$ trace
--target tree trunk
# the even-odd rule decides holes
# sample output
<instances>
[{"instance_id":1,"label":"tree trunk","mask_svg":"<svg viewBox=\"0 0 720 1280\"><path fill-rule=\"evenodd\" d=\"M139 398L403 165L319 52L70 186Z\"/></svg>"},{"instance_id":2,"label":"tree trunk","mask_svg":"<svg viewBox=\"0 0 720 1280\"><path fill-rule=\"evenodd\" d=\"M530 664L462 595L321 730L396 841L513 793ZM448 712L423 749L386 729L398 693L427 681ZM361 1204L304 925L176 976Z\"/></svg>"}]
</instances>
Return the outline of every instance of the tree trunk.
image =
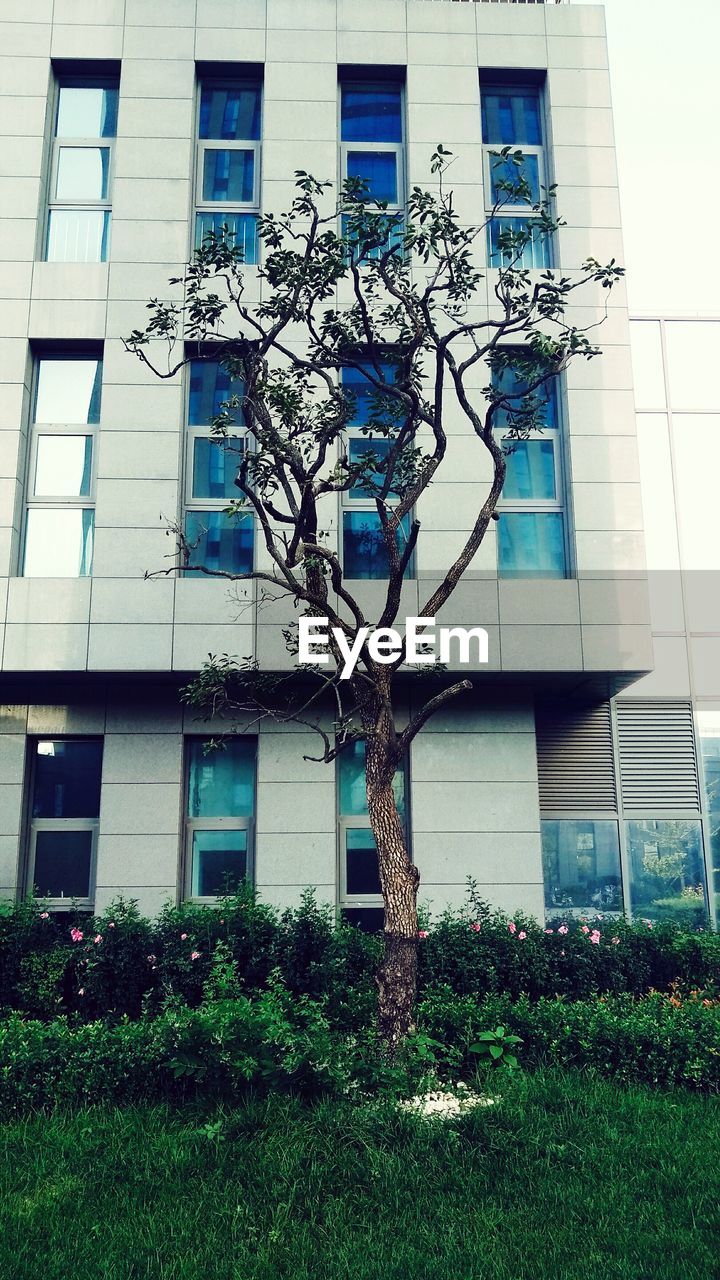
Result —
<instances>
[{"instance_id":1,"label":"tree trunk","mask_svg":"<svg viewBox=\"0 0 720 1280\"><path fill-rule=\"evenodd\" d=\"M393 774L388 743L369 736L366 741L366 780L369 817L376 844L385 911L384 957L376 976L378 991L378 1030L388 1052L394 1054L412 1027L417 989L417 955L418 941L417 896L419 873L409 859L403 822L399 814L392 783Z\"/></svg>"}]
</instances>

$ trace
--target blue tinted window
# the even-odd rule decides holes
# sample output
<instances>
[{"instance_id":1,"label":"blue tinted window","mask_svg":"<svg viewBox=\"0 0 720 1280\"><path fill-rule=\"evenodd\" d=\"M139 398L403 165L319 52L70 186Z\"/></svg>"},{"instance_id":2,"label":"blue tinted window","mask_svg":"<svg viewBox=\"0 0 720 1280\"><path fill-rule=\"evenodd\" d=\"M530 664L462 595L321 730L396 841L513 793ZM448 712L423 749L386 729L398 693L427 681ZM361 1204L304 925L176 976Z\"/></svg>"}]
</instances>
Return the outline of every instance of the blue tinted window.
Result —
<instances>
[{"instance_id":1,"label":"blue tinted window","mask_svg":"<svg viewBox=\"0 0 720 1280\"><path fill-rule=\"evenodd\" d=\"M34 752L34 777L32 817L45 819L64 818L97 818L99 813L102 757L102 741L96 740L55 739L37 741Z\"/></svg>"},{"instance_id":2,"label":"blue tinted window","mask_svg":"<svg viewBox=\"0 0 720 1280\"><path fill-rule=\"evenodd\" d=\"M192 869L191 892L193 897L215 897L236 892L247 875L247 857L248 831L244 829L230 830L194 830L192 837Z\"/></svg>"},{"instance_id":3,"label":"blue tinted window","mask_svg":"<svg viewBox=\"0 0 720 1280\"><path fill-rule=\"evenodd\" d=\"M379 517L376 511L362 510L343 513L344 574L347 579L387 579L389 572L387 553ZM397 534L398 547L402 549L409 533L410 519L407 515L402 522L402 531ZM413 577L411 567L406 572L406 577Z\"/></svg>"},{"instance_id":4,"label":"blue tinted window","mask_svg":"<svg viewBox=\"0 0 720 1280\"><path fill-rule=\"evenodd\" d=\"M555 472L555 445L553 439L535 435L526 440L508 440L504 447L512 450L506 457L506 476L501 497L510 500L553 500L557 499Z\"/></svg>"},{"instance_id":5,"label":"blue tinted window","mask_svg":"<svg viewBox=\"0 0 720 1280\"><path fill-rule=\"evenodd\" d=\"M239 499L241 494L235 483L243 452L243 443L241 439L229 437L226 441L215 440L202 436L193 440L192 498Z\"/></svg>"},{"instance_id":6,"label":"blue tinted window","mask_svg":"<svg viewBox=\"0 0 720 1280\"><path fill-rule=\"evenodd\" d=\"M185 531L188 542L194 544L185 573L193 573L193 565L201 565L209 569L237 573L251 572L253 565L254 527L252 515L228 516L222 511L188 511L186 515Z\"/></svg>"},{"instance_id":7,"label":"blue tinted window","mask_svg":"<svg viewBox=\"0 0 720 1280\"><path fill-rule=\"evenodd\" d=\"M241 397L243 393L242 380L233 378L225 367L214 360L203 361L194 359L190 366L189 424L206 426L222 412L222 404L235 396ZM240 422L240 412L238 408L234 415Z\"/></svg>"},{"instance_id":8,"label":"blue tinted window","mask_svg":"<svg viewBox=\"0 0 720 1280\"><path fill-rule=\"evenodd\" d=\"M382 891L379 870L376 844L371 829L366 828L350 828L345 830L346 854L346 892L351 897L358 895L380 895Z\"/></svg>"},{"instance_id":9,"label":"blue tinted window","mask_svg":"<svg viewBox=\"0 0 720 1280\"><path fill-rule=\"evenodd\" d=\"M528 145L542 146L539 88L508 87L504 88L490 88L483 91L481 97L483 142L515 146Z\"/></svg>"},{"instance_id":10,"label":"blue tinted window","mask_svg":"<svg viewBox=\"0 0 720 1280\"><path fill-rule=\"evenodd\" d=\"M543 234L537 220L518 217L495 217L490 218L487 228L488 248L488 262L491 267L511 267L515 269L544 269L551 266L550 239L547 234ZM511 238L530 231L530 236L521 244Z\"/></svg>"},{"instance_id":11,"label":"blue tinted window","mask_svg":"<svg viewBox=\"0 0 720 1280\"><path fill-rule=\"evenodd\" d=\"M343 142L373 142L402 143L401 89L396 86L366 86L347 84L342 87L341 128L341 138Z\"/></svg>"},{"instance_id":12,"label":"blue tinted window","mask_svg":"<svg viewBox=\"0 0 720 1280\"><path fill-rule=\"evenodd\" d=\"M374 454L379 461L386 460L392 446L392 440L383 438L362 437L349 440L348 460L353 464L361 463L366 454ZM378 488L383 484L385 476L382 470L373 469L368 471L368 483L356 483L349 491L349 498L354 499L361 499L374 496ZM398 491L391 489L391 494L396 495Z\"/></svg>"},{"instance_id":13,"label":"blue tinted window","mask_svg":"<svg viewBox=\"0 0 720 1280\"><path fill-rule=\"evenodd\" d=\"M377 420L379 410L382 418L382 407L378 399L378 390L363 372L363 366L357 369L345 367L342 371L342 382L343 390L354 397L354 412L349 425L355 427L367 426L372 419ZM368 363L367 370L373 378L390 383L395 381L395 366L387 359L379 359L377 370ZM390 421L390 407L388 403L388 421Z\"/></svg>"},{"instance_id":14,"label":"blue tinted window","mask_svg":"<svg viewBox=\"0 0 720 1280\"><path fill-rule=\"evenodd\" d=\"M261 89L259 85L252 85L228 87L217 87L205 85L201 93L199 135L200 139L259 140L261 135L260 113Z\"/></svg>"},{"instance_id":15,"label":"blue tinted window","mask_svg":"<svg viewBox=\"0 0 720 1280\"><path fill-rule=\"evenodd\" d=\"M397 155L393 152L349 151L347 158L347 178L361 180L367 184L366 191L367 198L377 202L398 203Z\"/></svg>"},{"instance_id":16,"label":"blue tinted window","mask_svg":"<svg viewBox=\"0 0 720 1280\"><path fill-rule=\"evenodd\" d=\"M342 751L338 758L340 792L339 801L340 815L344 817L363 816L368 815L365 780L365 742L359 741ZM404 815L404 773L402 769L396 772L393 784L396 802L400 813Z\"/></svg>"},{"instance_id":17,"label":"blue tinted window","mask_svg":"<svg viewBox=\"0 0 720 1280\"><path fill-rule=\"evenodd\" d=\"M534 154L524 155L522 164L518 164L509 159L504 159L491 155L490 160L491 186L491 196L493 205L500 204L523 205L539 203L541 198L539 165L538 156ZM519 193L512 195L505 190L498 190L498 183L508 183L515 187L523 180L529 189L529 198L523 198Z\"/></svg>"},{"instance_id":18,"label":"blue tinted window","mask_svg":"<svg viewBox=\"0 0 720 1280\"><path fill-rule=\"evenodd\" d=\"M500 511L498 523L498 574L503 577L529 577L533 576L561 578L565 576L566 570L563 518L562 512L510 512Z\"/></svg>"},{"instance_id":19,"label":"blue tinted window","mask_svg":"<svg viewBox=\"0 0 720 1280\"><path fill-rule=\"evenodd\" d=\"M204 152L202 188L202 200L207 201L216 201L228 203L252 203L254 194L254 152L250 150L207 148Z\"/></svg>"},{"instance_id":20,"label":"blue tinted window","mask_svg":"<svg viewBox=\"0 0 720 1280\"><path fill-rule=\"evenodd\" d=\"M557 378L553 379L532 393L533 400L540 402L542 410L541 419L549 427L558 427ZM524 395L529 381L521 377L515 369L510 367L492 372L492 385L508 396ZM496 427L506 427L512 424L508 409L498 408L493 422ZM513 406L522 407L522 399L513 402Z\"/></svg>"},{"instance_id":21,"label":"blue tinted window","mask_svg":"<svg viewBox=\"0 0 720 1280\"><path fill-rule=\"evenodd\" d=\"M190 818L247 817L254 815L256 745L254 739L237 738L227 742L224 747L206 751L207 741L203 739L191 739L188 744L189 758L188 812Z\"/></svg>"},{"instance_id":22,"label":"blue tinted window","mask_svg":"<svg viewBox=\"0 0 720 1280\"><path fill-rule=\"evenodd\" d=\"M206 236L212 232L215 237L224 239L233 247L239 248L242 252L244 264L256 265L258 261L257 215L224 211L222 212L198 212L196 216L195 247L200 249Z\"/></svg>"}]
</instances>

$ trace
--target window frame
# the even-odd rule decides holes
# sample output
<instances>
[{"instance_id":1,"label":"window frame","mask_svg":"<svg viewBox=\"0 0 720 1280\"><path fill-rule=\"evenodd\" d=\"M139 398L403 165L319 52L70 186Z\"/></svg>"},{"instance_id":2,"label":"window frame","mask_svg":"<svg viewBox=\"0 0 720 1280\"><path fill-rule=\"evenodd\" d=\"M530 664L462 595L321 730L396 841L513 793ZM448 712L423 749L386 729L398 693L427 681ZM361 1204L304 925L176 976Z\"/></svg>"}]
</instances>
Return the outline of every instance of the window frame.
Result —
<instances>
[{"instance_id":1,"label":"window frame","mask_svg":"<svg viewBox=\"0 0 720 1280\"><path fill-rule=\"evenodd\" d=\"M372 830L369 814L348 815L341 812L341 755L336 758L335 774L337 829L337 910L339 917L347 908L355 910L384 908L382 894L359 894L349 895L347 889L347 855L346 832L350 829ZM410 756L407 752L398 770L403 776L404 813L402 816L406 845L411 862L413 862L411 800L411 777Z\"/></svg>"},{"instance_id":2,"label":"window frame","mask_svg":"<svg viewBox=\"0 0 720 1280\"><path fill-rule=\"evenodd\" d=\"M40 895L36 900L45 903L49 911L60 912L76 907L81 910L92 910L95 900L98 844L99 840L101 799L97 818L34 818L32 813L37 769L37 744L42 741L93 742L100 744L100 793L102 797L104 753L104 736L95 734L73 734L52 736L46 735L34 735L28 738L28 750L29 758L26 773L27 785L25 854L23 872L23 881L26 893L33 896L37 838L42 831L92 832L91 847L88 875L88 896L79 898L47 897Z\"/></svg>"},{"instance_id":3,"label":"window frame","mask_svg":"<svg viewBox=\"0 0 720 1280\"><path fill-rule=\"evenodd\" d=\"M508 269L548 270L556 266L555 236L547 238L542 242L544 262L527 264L523 260L529 251L534 258L534 241L525 246L521 260L516 261L493 261L492 238L493 223L500 221L517 222L519 231L522 224L537 221L539 215L533 212L531 203L502 203L495 208L492 197L492 161L506 145L524 155L536 155L538 159L538 178L542 200L543 188L549 187L551 170L546 117L545 84L501 79L484 79L481 75L480 84L481 112L483 95L500 91L529 92L537 96L541 136L541 144L487 142L482 138L482 164L485 214L488 225L485 239L487 267L491 270Z\"/></svg>"},{"instance_id":4,"label":"window frame","mask_svg":"<svg viewBox=\"0 0 720 1280\"><path fill-rule=\"evenodd\" d=\"M79 580L92 577L97 489L97 451L99 421L93 423L35 422L41 365L45 361L52 362L63 361L68 363L95 360L99 366L100 390L100 407L102 402L104 353L80 348L59 352L40 350L34 355L31 403L31 420L29 426L24 491L22 533L19 552L18 576L47 577L52 575L25 575L25 566L30 512L34 510L85 510L93 512L92 525L93 544L87 573L71 575ZM35 489L39 440L43 438L80 437L89 438L91 443L90 485L88 495L35 495ZM67 575L53 575L59 578Z\"/></svg>"},{"instance_id":5,"label":"window frame","mask_svg":"<svg viewBox=\"0 0 720 1280\"><path fill-rule=\"evenodd\" d=\"M255 224L253 261L244 261L246 266L258 266L260 261L260 244L257 234L257 223L261 210L262 176L262 150L263 144L265 97L263 76L253 77L246 74L233 77L228 75L218 76L199 74L196 78L195 131L195 174L192 186L193 196L193 209L190 252L200 247L198 240L198 225L201 217L224 213L253 216ZM258 89L260 100L260 139L216 139L200 137L200 124L202 93L204 89L249 88ZM204 199L202 192L205 150L229 150L252 151L254 155L253 174L253 198L251 202L233 201L210 201ZM236 236L233 242L237 246L238 240Z\"/></svg>"},{"instance_id":6,"label":"window frame","mask_svg":"<svg viewBox=\"0 0 720 1280\"><path fill-rule=\"evenodd\" d=\"M348 175L347 162L349 152L390 153L396 155L397 193L397 203L389 203L382 216L391 216L398 214L404 218L407 201L408 180L407 169L407 156L406 85L404 79L375 79L371 76L358 78L341 75L338 78L337 124L339 189L341 190ZM343 92L346 86L365 89L387 91L389 84L400 93L400 114L402 137L398 143L369 141L343 142L342 135ZM368 257L378 256L380 249L371 251ZM343 233L343 219L341 215L339 232ZM403 231L403 222L398 222L398 230Z\"/></svg>"},{"instance_id":7,"label":"window frame","mask_svg":"<svg viewBox=\"0 0 720 1280\"><path fill-rule=\"evenodd\" d=\"M115 146L117 139L117 124L115 134L105 137L57 137L57 129L61 90L65 88L90 89L115 89L119 92L119 76L105 75L89 75L79 74L56 74L54 84L50 161L48 167L46 208L42 240L42 260L78 264L105 262L109 260L110 240L112 221L112 196L115 172ZM55 194L59 169L60 149L67 148L107 149L109 153L106 198L93 200L89 199L58 199ZM100 240L101 254L99 258L49 258L52 213L61 211L96 212L104 214L102 235Z\"/></svg>"},{"instance_id":8,"label":"window frame","mask_svg":"<svg viewBox=\"0 0 720 1280\"><path fill-rule=\"evenodd\" d=\"M205 742L210 740L206 734L186 734L183 741L183 851L180 883L184 901L200 905L218 906L222 900L220 896L192 895L193 875L193 839L195 831L245 831L247 835L245 882L255 885L255 836L257 820L259 740L258 735L246 734L231 735L235 739L239 738L254 743L253 815L242 817L191 817L189 813L191 742Z\"/></svg>"}]
</instances>

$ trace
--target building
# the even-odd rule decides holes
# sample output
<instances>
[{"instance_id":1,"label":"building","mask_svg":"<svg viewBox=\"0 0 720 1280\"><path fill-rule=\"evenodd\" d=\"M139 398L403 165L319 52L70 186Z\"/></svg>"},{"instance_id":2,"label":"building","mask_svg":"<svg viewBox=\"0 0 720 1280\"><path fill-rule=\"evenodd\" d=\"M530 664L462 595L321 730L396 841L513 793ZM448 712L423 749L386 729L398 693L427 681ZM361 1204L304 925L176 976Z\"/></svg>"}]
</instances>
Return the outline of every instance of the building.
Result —
<instances>
[{"instance_id":1,"label":"building","mask_svg":"<svg viewBox=\"0 0 720 1280\"><path fill-rule=\"evenodd\" d=\"M56 910L74 900L100 910L121 893L152 913L170 897L213 898L227 869L246 869L265 899L284 906L309 886L365 924L377 922L379 900L362 797L362 760L350 761L343 772L303 761L303 733L262 726L218 758L201 753L209 728L179 704L178 689L211 653L257 653L264 666L287 662L279 619L230 598L222 582L180 576L144 581L172 552L162 516L180 516L205 537L203 552L241 564L252 554L252 529L229 537L223 521L223 479L211 471L207 410L224 386L199 375L158 384L125 352L121 338L142 324L148 297L163 296L207 227L231 220L251 263L256 260L255 217L287 203L296 167L338 179L370 154L400 206L405 185L428 182L430 153L439 140L458 156L452 175L457 202L469 224L481 221L489 199L487 153L499 140L526 146L540 176L558 182L565 224L554 239L554 264L572 272L588 257L623 260L603 12L599 7L481 0L52 0L5 1L0 25L2 334L0 542L0 892L8 898L36 886ZM406 813L424 900L435 910L462 900L468 875L499 908L570 913L587 908L704 915L711 840L699 773L690 686L676 680L685 633L657 635L672 672L649 676L653 662L628 318L623 290L612 292L599 359L567 373L548 422L542 472L504 500L500 521L443 621L487 626L492 648L473 697L433 720L414 744L405 784ZM424 593L468 525L477 493L458 433L428 502L406 612L418 614ZM338 537L350 564L359 509L337 510ZM362 132L378 94L384 101L385 131ZM606 298L584 297L583 319L602 315ZM692 635L711 666L714 641Z\"/></svg>"}]
</instances>

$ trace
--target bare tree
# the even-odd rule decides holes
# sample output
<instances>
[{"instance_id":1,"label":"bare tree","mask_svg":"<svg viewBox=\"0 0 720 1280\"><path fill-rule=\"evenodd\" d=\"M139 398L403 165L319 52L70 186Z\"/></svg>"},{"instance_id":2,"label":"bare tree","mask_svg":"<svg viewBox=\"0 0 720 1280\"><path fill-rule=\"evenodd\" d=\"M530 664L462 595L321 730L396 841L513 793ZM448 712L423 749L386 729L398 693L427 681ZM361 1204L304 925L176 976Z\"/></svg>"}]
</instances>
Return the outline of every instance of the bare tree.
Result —
<instances>
[{"instance_id":1,"label":"bare tree","mask_svg":"<svg viewBox=\"0 0 720 1280\"><path fill-rule=\"evenodd\" d=\"M392 1052L412 1025L416 990L418 869L412 864L392 782L416 736L433 714L472 687L469 678L452 681L436 672L423 703L406 724L399 721L397 689L407 645L383 660L364 628L390 629L398 618L403 580L411 568L421 529L418 507L445 459L447 412L459 408L467 427L467 449L489 454L492 475L463 543L420 611L433 619L467 571L496 513L512 445L541 429L549 384L575 359L598 355L587 330L569 324L565 309L579 289L593 283L609 290L623 271L589 259L571 280L551 270L529 272L522 264L532 245L551 238L558 227L552 188L532 207L519 152L497 152L503 175L497 183L499 201L525 202L530 217L499 236L501 264L493 275L494 305L482 305L478 251L487 226L461 226L445 176L452 155L440 146L432 158L433 190L413 189L402 217L370 199L363 182L348 180L336 202L327 184L297 170L295 199L284 217L261 216L263 302L245 300L243 257L229 233L208 236L181 279L183 302L150 301L150 323L127 338L126 347L163 378L173 378L190 359L218 359L242 385L243 395L229 397L211 426L218 447L231 448L240 428L244 441L228 515L241 521L253 516L268 566L243 573L224 572L201 563L181 525L173 525L180 557L168 574L191 565L198 573L256 582L259 599L286 596L303 615L329 621L328 666L318 662L304 678L260 671L254 660L211 659L186 696L228 716L250 715L302 721L319 732L321 761L330 762L356 741L365 743L367 806L377 852L385 912L384 956L377 975L379 1032ZM359 585L350 583L334 541L323 525L323 510L352 488L374 501L376 536L387 566L380 616L365 618ZM346 432L357 406L346 373L367 380L371 408L362 431L367 447L349 455ZM341 680L344 647L358 645L358 662L350 678ZM468 374L479 366L488 382L481 392L470 390ZM297 623L285 632L290 652L297 649ZM332 698L332 729L320 712Z\"/></svg>"}]
</instances>

